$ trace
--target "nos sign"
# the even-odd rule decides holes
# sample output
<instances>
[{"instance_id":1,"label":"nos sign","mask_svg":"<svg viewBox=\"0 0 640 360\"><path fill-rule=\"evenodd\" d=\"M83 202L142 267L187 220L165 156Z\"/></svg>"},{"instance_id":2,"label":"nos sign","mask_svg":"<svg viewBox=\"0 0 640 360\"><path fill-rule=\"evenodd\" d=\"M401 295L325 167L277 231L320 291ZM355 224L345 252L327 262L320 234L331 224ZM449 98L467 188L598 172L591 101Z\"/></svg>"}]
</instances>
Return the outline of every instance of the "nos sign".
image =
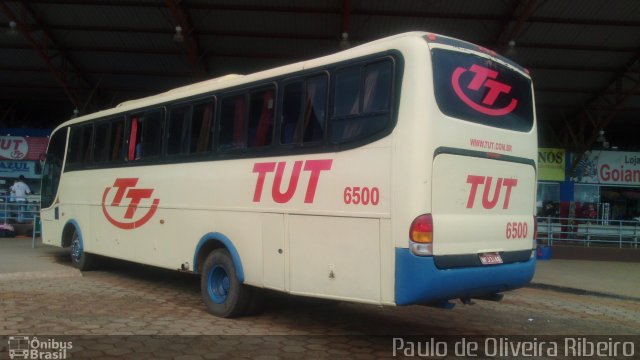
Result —
<instances>
[{"instance_id":1,"label":"nos sign","mask_svg":"<svg viewBox=\"0 0 640 360\"><path fill-rule=\"evenodd\" d=\"M538 153L538 162L539 180L564 181L565 179L566 153L564 149L554 148L539 148Z\"/></svg>"}]
</instances>

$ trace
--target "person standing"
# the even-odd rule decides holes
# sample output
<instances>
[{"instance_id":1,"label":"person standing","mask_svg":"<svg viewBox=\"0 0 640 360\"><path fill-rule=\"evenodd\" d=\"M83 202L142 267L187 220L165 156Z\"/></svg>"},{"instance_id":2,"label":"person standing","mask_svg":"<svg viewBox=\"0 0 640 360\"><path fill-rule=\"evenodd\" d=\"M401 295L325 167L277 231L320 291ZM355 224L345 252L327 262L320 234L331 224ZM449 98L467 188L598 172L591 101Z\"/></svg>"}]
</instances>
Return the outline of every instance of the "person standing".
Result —
<instances>
[{"instance_id":1,"label":"person standing","mask_svg":"<svg viewBox=\"0 0 640 360\"><path fill-rule=\"evenodd\" d=\"M15 180L14 185L11 186L11 192L15 200L18 209L17 222L22 223L24 220L24 215L27 209L27 200L26 196L31 194L31 190L25 182L25 176L20 174L19 179Z\"/></svg>"}]
</instances>

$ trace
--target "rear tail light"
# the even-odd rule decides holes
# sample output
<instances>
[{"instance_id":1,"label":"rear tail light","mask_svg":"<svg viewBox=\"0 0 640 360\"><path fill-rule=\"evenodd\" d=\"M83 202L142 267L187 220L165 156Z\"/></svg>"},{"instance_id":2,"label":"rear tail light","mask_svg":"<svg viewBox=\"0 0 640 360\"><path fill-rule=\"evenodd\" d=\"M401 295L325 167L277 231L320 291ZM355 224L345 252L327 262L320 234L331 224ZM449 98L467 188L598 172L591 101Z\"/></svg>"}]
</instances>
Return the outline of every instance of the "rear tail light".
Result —
<instances>
[{"instance_id":1,"label":"rear tail light","mask_svg":"<svg viewBox=\"0 0 640 360\"><path fill-rule=\"evenodd\" d=\"M537 234L538 225L537 216L534 215L533 217L534 231L534 235L532 241L532 252L531 257L535 257L536 256L537 246L537 242L538 232Z\"/></svg>"},{"instance_id":2,"label":"rear tail light","mask_svg":"<svg viewBox=\"0 0 640 360\"><path fill-rule=\"evenodd\" d=\"M433 220L431 214L424 214L415 218L410 227L409 233L410 247L413 254L421 256L429 256L433 255Z\"/></svg>"},{"instance_id":3,"label":"rear tail light","mask_svg":"<svg viewBox=\"0 0 640 360\"><path fill-rule=\"evenodd\" d=\"M537 216L534 215L533 219L534 227L533 246L535 249L537 245L538 229L538 225Z\"/></svg>"}]
</instances>

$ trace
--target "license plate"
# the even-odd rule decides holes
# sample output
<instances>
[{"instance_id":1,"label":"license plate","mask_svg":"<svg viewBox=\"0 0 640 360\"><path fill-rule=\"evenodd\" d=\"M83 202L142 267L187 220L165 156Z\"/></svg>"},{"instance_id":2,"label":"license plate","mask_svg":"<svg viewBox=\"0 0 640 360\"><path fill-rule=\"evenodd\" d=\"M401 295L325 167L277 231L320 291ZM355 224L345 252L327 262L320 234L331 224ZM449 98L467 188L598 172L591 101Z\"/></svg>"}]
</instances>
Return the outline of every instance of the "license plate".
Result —
<instances>
[{"instance_id":1,"label":"license plate","mask_svg":"<svg viewBox=\"0 0 640 360\"><path fill-rule=\"evenodd\" d=\"M479 254L479 256L480 260L483 265L491 265L500 264L504 263L499 253L482 253L484 254Z\"/></svg>"}]
</instances>

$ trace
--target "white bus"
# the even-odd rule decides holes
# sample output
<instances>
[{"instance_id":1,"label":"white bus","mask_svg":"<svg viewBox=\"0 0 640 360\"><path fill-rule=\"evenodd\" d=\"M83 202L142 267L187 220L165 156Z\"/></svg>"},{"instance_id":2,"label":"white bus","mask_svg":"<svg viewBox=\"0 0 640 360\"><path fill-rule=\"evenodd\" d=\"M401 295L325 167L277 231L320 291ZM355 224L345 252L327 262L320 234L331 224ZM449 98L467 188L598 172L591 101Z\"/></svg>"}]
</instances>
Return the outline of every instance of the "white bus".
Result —
<instances>
[{"instance_id":1,"label":"white bus","mask_svg":"<svg viewBox=\"0 0 640 360\"><path fill-rule=\"evenodd\" d=\"M525 69L485 48L440 35L416 31L386 38L334 54L245 76L230 75L190 85L65 122L55 129L51 137L42 184L42 218L44 243L71 248L72 263L85 270L98 255L200 274L202 295L209 312L222 317L240 316L250 308L263 288L299 295L384 305L444 304L451 299L499 299L504 291L524 286L533 277L535 266L534 248L537 141L532 82Z\"/></svg>"}]
</instances>

